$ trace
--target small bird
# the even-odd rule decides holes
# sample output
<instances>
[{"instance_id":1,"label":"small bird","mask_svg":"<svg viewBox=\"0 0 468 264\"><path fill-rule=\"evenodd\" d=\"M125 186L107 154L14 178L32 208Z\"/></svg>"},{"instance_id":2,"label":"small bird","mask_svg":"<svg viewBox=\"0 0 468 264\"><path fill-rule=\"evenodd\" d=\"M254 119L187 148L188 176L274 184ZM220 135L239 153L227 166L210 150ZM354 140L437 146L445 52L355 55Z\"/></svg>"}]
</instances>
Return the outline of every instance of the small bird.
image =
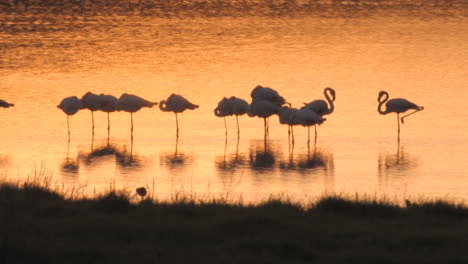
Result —
<instances>
[{"instance_id":1,"label":"small bird","mask_svg":"<svg viewBox=\"0 0 468 264\"><path fill-rule=\"evenodd\" d=\"M178 113L181 113L188 109L193 110L198 108L199 106L190 102L182 96L177 94L172 94L165 100L160 101L159 106L160 110L166 112L174 112L176 117L176 132L177 138L179 134L178 117Z\"/></svg>"},{"instance_id":2,"label":"small bird","mask_svg":"<svg viewBox=\"0 0 468 264\"><path fill-rule=\"evenodd\" d=\"M131 142L133 142L133 113L139 111L141 108L146 107L151 108L159 103L155 102L151 102L138 96L130 94L125 93L120 96L120 97L117 101L116 105L116 109L119 111L123 111L128 112L130 113L131 121Z\"/></svg>"},{"instance_id":3,"label":"small bird","mask_svg":"<svg viewBox=\"0 0 468 264\"><path fill-rule=\"evenodd\" d=\"M1 99L0 100L0 107L7 108L14 106L14 104L10 103L7 102Z\"/></svg>"},{"instance_id":4,"label":"small bird","mask_svg":"<svg viewBox=\"0 0 468 264\"><path fill-rule=\"evenodd\" d=\"M238 116L246 114L249 108L249 104L244 100L233 96L229 98L224 97L218 104L218 105L214 110L214 114L218 117L223 117L224 119L225 129L225 133L227 137L227 132L226 121L225 117L228 116L235 115L236 117L238 139L240 135L239 123L238 120Z\"/></svg>"},{"instance_id":5,"label":"small bird","mask_svg":"<svg viewBox=\"0 0 468 264\"><path fill-rule=\"evenodd\" d=\"M331 114L334 110L334 102L336 98L336 94L335 90L327 86L324 90L324 95L326 99L326 101L321 99L312 101L308 103L304 103L303 109L304 108L306 108L316 113L321 117L325 115ZM317 128L315 125L315 138L317 138Z\"/></svg>"},{"instance_id":6,"label":"small bird","mask_svg":"<svg viewBox=\"0 0 468 264\"><path fill-rule=\"evenodd\" d=\"M141 198L142 199L146 196L147 192L147 189L144 187L138 187L140 188L136 188L136 192Z\"/></svg>"},{"instance_id":7,"label":"small bird","mask_svg":"<svg viewBox=\"0 0 468 264\"><path fill-rule=\"evenodd\" d=\"M380 91L378 97L378 109L379 114L385 115L389 113L397 113L398 133L398 142L400 139L400 119L402 124L404 124L404 118L415 113L420 111L424 109L424 106L419 106L405 99L401 98L396 98L388 100L390 95L385 91ZM400 118L399 114L405 112L411 109L416 110ZM386 109L382 111L382 107L385 102Z\"/></svg>"},{"instance_id":8,"label":"small bird","mask_svg":"<svg viewBox=\"0 0 468 264\"><path fill-rule=\"evenodd\" d=\"M70 140L70 133L69 120L69 116L72 115L76 114L79 110L83 109L83 106L82 101L75 96L71 96L63 99L57 107L61 109L67 116L68 139L69 142Z\"/></svg>"}]
</instances>

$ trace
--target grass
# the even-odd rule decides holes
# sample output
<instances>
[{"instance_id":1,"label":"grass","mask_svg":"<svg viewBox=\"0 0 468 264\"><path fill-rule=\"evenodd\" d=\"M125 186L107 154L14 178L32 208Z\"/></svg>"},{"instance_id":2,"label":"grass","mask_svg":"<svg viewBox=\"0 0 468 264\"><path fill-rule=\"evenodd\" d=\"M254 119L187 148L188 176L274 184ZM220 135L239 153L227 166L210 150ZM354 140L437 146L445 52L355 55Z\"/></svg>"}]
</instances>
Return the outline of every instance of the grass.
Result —
<instances>
[{"instance_id":1,"label":"grass","mask_svg":"<svg viewBox=\"0 0 468 264\"><path fill-rule=\"evenodd\" d=\"M26 182L0 183L0 263L7 263L210 263L468 263L468 208L462 205L439 200L414 202L409 201L403 206L375 199L327 195L309 204L300 204L279 196L272 197L258 204L233 203L223 199L195 199L182 196L170 202L136 198L133 192L110 189L92 199L82 196L63 193L51 185L49 180L31 176Z\"/></svg>"}]
</instances>

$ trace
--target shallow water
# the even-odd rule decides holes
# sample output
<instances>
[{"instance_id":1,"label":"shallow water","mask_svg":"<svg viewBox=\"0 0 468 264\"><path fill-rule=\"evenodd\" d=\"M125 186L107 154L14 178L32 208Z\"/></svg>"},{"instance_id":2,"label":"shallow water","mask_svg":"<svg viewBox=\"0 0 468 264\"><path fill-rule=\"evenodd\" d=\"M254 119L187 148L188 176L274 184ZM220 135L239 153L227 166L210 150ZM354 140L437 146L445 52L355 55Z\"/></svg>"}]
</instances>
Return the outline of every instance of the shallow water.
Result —
<instances>
[{"instance_id":1,"label":"shallow water","mask_svg":"<svg viewBox=\"0 0 468 264\"><path fill-rule=\"evenodd\" d=\"M13 108L1 109L0 173L10 179L25 178L36 167L43 166L53 172L54 181L65 186L86 186L85 193L90 194L107 189L112 185L132 190L140 186L154 187L157 198L166 199L179 194L197 195L197 197L218 196L254 201L265 199L271 194L285 194L296 200L310 200L326 192L363 193L399 199L410 197L468 199L468 182L465 170L468 163L467 148L468 109L464 108L468 68L468 18L458 15L436 16L414 16L386 13L370 16L233 16L213 17L201 15L164 17L147 15L68 15L24 12L3 12L0 34L0 98L15 103ZM270 119L270 140L267 153L263 139L263 119L240 116L241 135L238 142L235 118L227 118L228 136L226 144L223 120L214 116L213 111L221 97L234 95L250 101L250 91L258 84L274 88L297 108L307 101L323 98L323 89L328 86L336 90L335 110L318 129L318 141L307 148L307 128L295 127L295 145L291 156L286 127L280 125L276 116ZM55 107L62 98L73 95L81 96L88 91L111 94L133 93L154 101L162 100L172 93L180 93L201 108L179 114L180 136L176 142L174 114L161 112L158 108L144 109L134 115L134 143L130 143L130 114L122 112L111 113L111 152L101 151L107 143L107 115L101 112L94 113L95 133L92 141L91 112L83 110L70 117L71 140L68 146L66 115ZM377 95L380 90L387 90L391 97L403 97L424 106L425 110L408 118L401 129L401 143L397 141L396 117L393 113L385 116L377 114Z\"/></svg>"}]
</instances>

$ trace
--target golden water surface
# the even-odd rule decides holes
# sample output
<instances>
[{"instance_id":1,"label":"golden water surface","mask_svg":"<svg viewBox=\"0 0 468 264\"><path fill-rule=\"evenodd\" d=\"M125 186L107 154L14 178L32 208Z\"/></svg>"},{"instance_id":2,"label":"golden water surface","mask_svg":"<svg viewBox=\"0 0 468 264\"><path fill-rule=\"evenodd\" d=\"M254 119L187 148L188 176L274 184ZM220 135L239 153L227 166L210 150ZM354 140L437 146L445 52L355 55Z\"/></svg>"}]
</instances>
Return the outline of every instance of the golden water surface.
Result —
<instances>
[{"instance_id":1,"label":"golden water surface","mask_svg":"<svg viewBox=\"0 0 468 264\"><path fill-rule=\"evenodd\" d=\"M65 186L85 186L85 194L103 191L111 185L129 190L146 185L160 199L168 199L178 194L242 199L247 202L261 201L271 194L285 194L293 199L306 201L327 192L364 193L400 199L411 197L439 197L463 200L468 198L467 154L468 110L466 102L468 74L468 20L464 17L375 15L360 17L275 16L173 17L115 15L75 16L56 14L3 14L0 33L0 98L16 104L13 108L0 109L0 174L10 179L25 178L36 168L43 166L52 172L54 181ZM263 119L240 116L240 138L238 142L235 118L227 118L228 136L226 144L223 119L215 116L212 111L224 96L236 96L250 101L250 91L258 84L274 88L296 107L314 99L324 99L323 89L330 86L336 90L335 110L318 129L318 141L307 148L307 128L295 127L295 146L291 156L286 126L280 125L276 116L271 117L269 151L265 153L263 137ZM111 113L110 143L118 154L98 152L107 142L107 115L102 112L94 113L95 129L93 142L90 111L83 110L70 117L71 138L68 146L66 115L56 107L62 98L73 95L80 97L87 92L114 94L132 93L157 102L174 93L180 94L201 107L179 115L180 135L176 143L175 115L155 108L145 108L134 114L134 143L130 143L130 114L122 112ZM426 108L407 119L401 129L401 143L397 142L396 114L378 115L377 96L380 90L386 90L391 98L402 97Z\"/></svg>"}]
</instances>

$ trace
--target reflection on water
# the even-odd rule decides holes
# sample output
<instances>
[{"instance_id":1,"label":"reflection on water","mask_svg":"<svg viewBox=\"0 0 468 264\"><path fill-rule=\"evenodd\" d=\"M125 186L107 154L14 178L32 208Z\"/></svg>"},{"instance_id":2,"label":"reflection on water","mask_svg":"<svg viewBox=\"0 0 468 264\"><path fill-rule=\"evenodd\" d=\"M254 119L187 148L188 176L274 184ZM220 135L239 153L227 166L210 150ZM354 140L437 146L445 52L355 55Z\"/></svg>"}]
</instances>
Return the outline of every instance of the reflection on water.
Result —
<instances>
[{"instance_id":1,"label":"reflection on water","mask_svg":"<svg viewBox=\"0 0 468 264\"><path fill-rule=\"evenodd\" d=\"M69 136L67 143L67 148L66 157L64 161L60 166L62 172L66 174L76 175L79 171L79 167L78 158L74 159L73 160L70 156L70 138Z\"/></svg>"},{"instance_id":2,"label":"reflection on water","mask_svg":"<svg viewBox=\"0 0 468 264\"><path fill-rule=\"evenodd\" d=\"M241 168L245 166L247 162L248 157L246 154L240 153L239 152L239 139L237 140L235 152L228 154L227 153L228 142L226 138L224 150L224 154L221 156L217 156L215 159L215 163L216 167L219 171L226 172L232 172L241 167Z\"/></svg>"},{"instance_id":3,"label":"reflection on water","mask_svg":"<svg viewBox=\"0 0 468 264\"><path fill-rule=\"evenodd\" d=\"M9 157L6 155L0 154L0 166L7 166L9 163Z\"/></svg>"},{"instance_id":4,"label":"reflection on water","mask_svg":"<svg viewBox=\"0 0 468 264\"><path fill-rule=\"evenodd\" d=\"M94 166L101 162L107 161L111 158L115 158L116 164L123 168L138 168L143 166L143 158L137 155L133 154L132 144L129 151L125 145L121 147L113 144L106 144L95 148L89 152L80 152L78 156L80 160L82 160L85 165L93 167Z\"/></svg>"},{"instance_id":5,"label":"reflection on water","mask_svg":"<svg viewBox=\"0 0 468 264\"><path fill-rule=\"evenodd\" d=\"M170 169L171 170L179 170L185 168L193 163L193 156L190 154L185 153L179 150L179 138L180 137L176 136L176 141L174 145L174 152L170 153L167 152L160 154L160 160L162 165Z\"/></svg>"},{"instance_id":6,"label":"reflection on water","mask_svg":"<svg viewBox=\"0 0 468 264\"><path fill-rule=\"evenodd\" d=\"M0 2L0 96L15 102L15 109L1 114L2 127L0 167L7 172L41 163L58 170L55 175L72 174L71 182L84 181L97 190L108 187L106 180L114 180L124 188L136 184L142 186L157 174L158 194L168 192L173 177L183 186L193 185L194 192L204 193L209 182L213 192L237 189L250 202L276 192L304 195L322 193L324 184L348 192L375 192L376 180L413 179L411 192L432 194L436 185L445 185L438 191L465 197L468 186L463 185L468 161L465 153L468 110L462 107L466 82L467 1L441 1L437 0L345 1L200 0L194 1L21 1ZM287 143L286 129L273 117L269 125L270 142L262 141L261 120L247 117L241 119L242 138L228 134L223 150L224 125L212 113L220 98L233 95L248 98L253 87L259 83L276 88L292 105L300 105L312 98L323 98L323 87L336 87L340 93L339 107L321 129L317 147L306 144L308 129L295 128L296 144ZM89 90L110 94L135 93L150 98L162 99L172 93L184 94L200 103L200 109L179 116L184 123L184 135L179 142L173 140L175 136L173 116L142 109L135 120L126 113L112 113L112 141L104 128L109 116L98 114L91 117L84 110L70 118L71 142L65 156L66 120L55 105L66 96L83 94ZM429 108L405 126L402 141L407 148L391 146L389 151L378 151L378 145L393 140L394 118L380 116L376 111L376 93L383 89L406 98L413 98ZM133 143L132 120L137 128ZM446 180L441 183L437 177L443 172ZM96 131L92 130L92 117L96 123ZM226 119L234 125L238 120ZM432 11L410 13L416 10Z\"/></svg>"},{"instance_id":7,"label":"reflection on water","mask_svg":"<svg viewBox=\"0 0 468 264\"><path fill-rule=\"evenodd\" d=\"M292 152L288 157L287 160L283 160L279 162L279 168L283 170L292 170L307 171L322 170L325 172L333 172L334 168L334 162L333 155L324 151L319 148L315 148L311 151L307 151L306 153L299 153L296 158Z\"/></svg>"},{"instance_id":8,"label":"reflection on water","mask_svg":"<svg viewBox=\"0 0 468 264\"><path fill-rule=\"evenodd\" d=\"M259 140L251 140L249 150L249 166L253 171L257 171L272 170L275 168L277 156L282 154L281 146L275 142L268 140L261 141Z\"/></svg>"},{"instance_id":9,"label":"reflection on water","mask_svg":"<svg viewBox=\"0 0 468 264\"><path fill-rule=\"evenodd\" d=\"M379 181L387 182L389 180L393 177L397 177L407 175L408 170L412 170L418 167L419 163L417 158L412 156L406 151L404 146L398 142L395 152L390 154L385 152L386 153L379 153L378 158L378 169Z\"/></svg>"}]
</instances>

